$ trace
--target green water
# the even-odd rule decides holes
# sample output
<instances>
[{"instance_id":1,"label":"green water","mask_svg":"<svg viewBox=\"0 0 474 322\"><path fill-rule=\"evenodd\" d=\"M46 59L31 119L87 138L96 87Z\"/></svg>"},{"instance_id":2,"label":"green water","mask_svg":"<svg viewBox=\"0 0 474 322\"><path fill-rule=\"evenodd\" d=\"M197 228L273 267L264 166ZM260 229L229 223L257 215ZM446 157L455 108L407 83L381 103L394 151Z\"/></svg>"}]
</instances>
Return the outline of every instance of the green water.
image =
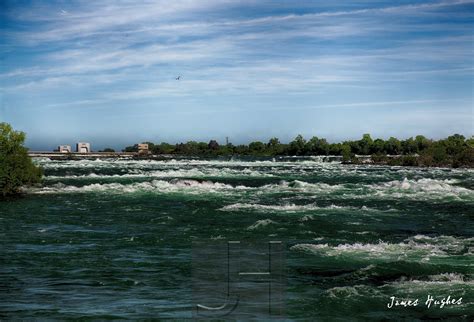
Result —
<instances>
[{"instance_id":1,"label":"green water","mask_svg":"<svg viewBox=\"0 0 474 322\"><path fill-rule=\"evenodd\" d=\"M286 256L285 318L291 320L412 320L434 318L469 320L474 316L474 190L473 171L464 169L435 169L371 166L352 166L312 159L290 158L273 160L96 160L66 161L36 160L45 170L44 186L30 189L25 197L0 204L0 319L155 318L193 318L192 254L193 242L224 243L228 240L249 240L262 243L275 239L285 243ZM424 303L428 295L440 298L447 296L463 299L461 305L427 308ZM414 299L419 298L422 303L416 307L386 308L391 296Z\"/></svg>"}]
</instances>

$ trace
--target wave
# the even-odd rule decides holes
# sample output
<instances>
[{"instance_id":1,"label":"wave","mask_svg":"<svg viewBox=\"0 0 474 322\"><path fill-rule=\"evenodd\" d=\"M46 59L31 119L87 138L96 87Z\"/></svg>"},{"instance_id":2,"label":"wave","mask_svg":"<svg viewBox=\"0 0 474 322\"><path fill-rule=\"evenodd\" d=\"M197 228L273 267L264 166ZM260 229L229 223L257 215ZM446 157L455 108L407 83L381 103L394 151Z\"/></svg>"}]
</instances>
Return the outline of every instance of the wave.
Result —
<instances>
[{"instance_id":1,"label":"wave","mask_svg":"<svg viewBox=\"0 0 474 322\"><path fill-rule=\"evenodd\" d=\"M324 162L318 159L307 160L301 160L295 159L290 161L282 160L247 161L241 160L210 160L188 159L153 160L114 159L101 159L89 160L85 159L81 160L62 160L52 161L48 159L36 159L35 162L46 168L53 168L51 169L78 167L82 168L99 167L135 167L137 168L163 166L212 166L249 167L268 167L272 166L283 167L293 167L303 165L317 165L320 167L330 167L341 163L339 162Z\"/></svg>"},{"instance_id":2,"label":"wave","mask_svg":"<svg viewBox=\"0 0 474 322\"><path fill-rule=\"evenodd\" d=\"M270 210L271 211L280 211L291 212L311 210L320 209L315 204L303 205L288 204L284 205L273 205L253 204L237 203L235 204L227 205L220 209L220 210L224 211L249 210L266 211Z\"/></svg>"},{"instance_id":3,"label":"wave","mask_svg":"<svg viewBox=\"0 0 474 322\"><path fill-rule=\"evenodd\" d=\"M411 277L412 278L403 277L395 281L384 284L381 288L385 292L391 294L397 293L404 294L411 294L415 297L422 298L425 302L429 293L436 299L440 299L449 295L452 297L457 298L470 293L474 290L474 279L472 274L465 274L448 272L434 275ZM465 311L470 305L469 301L464 302L460 305L455 306L460 310Z\"/></svg>"},{"instance_id":4,"label":"wave","mask_svg":"<svg viewBox=\"0 0 474 322\"><path fill-rule=\"evenodd\" d=\"M270 219L262 219L264 220L259 220L255 222L255 223L248 227L247 226L247 230L253 230L266 227L267 226L273 224L277 224L276 222Z\"/></svg>"},{"instance_id":5,"label":"wave","mask_svg":"<svg viewBox=\"0 0 474 322\"><path fill-rule=\"evenodd\" d=\"M313 183L298 180L294 180L290 181L283 180L276 184L268 184L259 188L262 190L280 192L293 192L316 193L331 193L345 188L344 184L333 184L333 185L321 182Z\"/></svg>"},{"instance_id":6,"label":"wave","mask_svg":"<svg viewBox=\"0 0 474 322\"><path fill-rule=\"evenodd\" d=\"M372 298L372 299L381 295L381 292L377 289L361 284L362 285L346 286L334 287L329 289L325 291L326 295L331 298L338 298L336 299L345 298L352 299L356 297Z\"/></svg>"},{"instance_id":7,"label":"wave","mask_svg":"<svg viewBox=\"0 0 474 322\"><path fill-rule=\"evenodd\" d=\"M314 192L323 192L338 188L322 183L313 184L295 180L291 182L283 181L277 184L269 184L258 187L239 185L233 185L225 183L204 180L184 179L174 178L168 181L166 180L153 180L149 182L137 182L126 184L117 182L107 183L97 183L80 186L72 185L67 185L61 182L39 188L30 188L25 191L32 193L54 193L97 192L105 191L116 192L124 192L126 193L138 191L147 191L166 192L178 190L187 190L191 191L196 190L213 192L219 190L228 190L226 191L237 190L241 191L248 190L266 193L276 193L284 191L299 191L300 187L307 187L304 189L309 189ZM92 178L96 177L95 173L88 175ZM237 204L235 208L240 207Z\"/></svg>"},{"instance_id":8,"label":"wave","mask_svg":"<svg viewBox=\"0 0 474 322\"><path fill-rule=\"evenodd\" d=\"M350 257L355 260L364 261L416 261L420 260L426 262L432 260L437 257L445 257L453 255L466 256L473 256L472 249L468 247L474 242L474 238L459 238L451 236L446 236L432 237L421 235L416 235L405 240L399 243L391 243L380 241L377 243L367 243L341 244L334 246L327 244L298 244L291 247L292 251L308 252L319 256L341 258Z\"/></svg>"},{"instance_id":9,"label":"wave","mask_svg":"<svg viewBox=\"0 0 474 322\"><path fill-rule=\"evenodd\" d=\"M138 177L143 176L157 179L147 182L122 183L118 182L88 184L83 186L75 185L68 185L60 182L40 188L29 189L25 191L35 193L61 193L107 191L123 192L146 191L166 192L178 190L176 189L191 191L197 190L214 192L218 190L222 191L241 190L254 191L258 194L273 194L277 193L324 195L330 195L342 202L347 198L360 199L379 199L394 198L401 199L405 198L421 200L449 198L464 199L474 198L474 191L466 188L452 185L456 180L441 180L429 179L393 181L374 185L334 184L319 182L312 183L298 180L285 181L257 186L234 185L206 180L202 181L196 179L212 176L211 173L195 169L185 170L156 171L146 175L139 173L103 176L93 173L71 178L85 178L94 179ZM269 205L239 203L226 206L220 210L229 211L240 210L269 211L285 211L289 212L302 211L308 211L320 209L348 209L356 211L383 211L365 207L359 208L340 205L334 205L323 207L319 207L314 204L304 205L287 204L283 205ZM242 176L240 172L236 171L232 173L224 171L214 171L214 176ZM67 179L67 177L49 177L50 180L55 179ZM159 180L162 178L174 178L170 180Z\"/></svg>"},{"instance_id":10,"label":"wave","mask_svg":"<svg viewBox=\"0 0 474 322\"><path fill-rule=\"evenodd\" d=\"M250 203L235 203L223 207L218 210L225 211L229 211L250 210L268 212L266 211L287 212L298 212L302 211L325 210L359 210L366 211L373 210L378 211L375 209L369 208L365 206L359 207L345 206L341 206L332 204L328 206L322 207L316 205L315 203L303 205L298 205L289 203L282 205L270 205Z\"/></svg>"},{"instance_id":11,"label":"wave","mask_svg":"<svg viewBox=\"0 0 474 322\"><path fill-rule=\"evenodd\" d=\"M466 285L474 285L474 280L469 276L458 273L440 273L442 274L430 275L424 277L410 278L412 279L402 278L390 284L397 286L403 287L404 286L409 286L406 284L420 284L428 286L431 285L435 286L436 285L444 286L445 285L459 285L457 284Z\"/></svg>"},{"instance_id":12,"label":"wave","mask_svg":"<svg viewBox=\"0 0 474 322\"><path fill-rule=\"evenodd\" d=\"M223 169L191 169L169 170L141 171L142 170L134 171L124 174L98 174L93 172L88 174L78 175L67 175L61 176L53 175L45 176L46 180L77 179L106 179L129 178L158 178L203 177L273 177L274 175L270 173L266 173L249 169L236 170L238 169L221 168Z\"/></svg>"},{"instance_id":13,"label":"wave","mask_svg":"<svg viewBox=\"0 0 474 322\"><path fill-rule=\"evenodd\" d=\"M150 182L143 182L128 184L112 183L98 184L93 184L82 186L67 185L60 183L38 189L34 188L28 190L29 192L42 194L53 193L75 193L98 192L127 193L142 192L156 192L161 193L186 191L192 193L201 193L206 192L211 193L223 190L245 189L245 186L234 186L222 183L208 181L186 180L174 179L170 181L158 180L154 180Z\"/></svg>"},{"instance_id":14,"label":"wave","mask_svg":"<svg viewBox=\"0 0 474 322\"><path fill-rule=\"evenodd\" d=\"M457 197L462 196L467 196L474 197L474 191L463 187L452 185L458 182L457 180L448 179L442 180L425 178L417 180L410 180L405 178L402 180L397 180L379 184L372 185L371 188L375 191L376 195L381 196L404 197L418 197L422 195L428 196L432 195L455 196Z\"/></svg>"}]
</instances>

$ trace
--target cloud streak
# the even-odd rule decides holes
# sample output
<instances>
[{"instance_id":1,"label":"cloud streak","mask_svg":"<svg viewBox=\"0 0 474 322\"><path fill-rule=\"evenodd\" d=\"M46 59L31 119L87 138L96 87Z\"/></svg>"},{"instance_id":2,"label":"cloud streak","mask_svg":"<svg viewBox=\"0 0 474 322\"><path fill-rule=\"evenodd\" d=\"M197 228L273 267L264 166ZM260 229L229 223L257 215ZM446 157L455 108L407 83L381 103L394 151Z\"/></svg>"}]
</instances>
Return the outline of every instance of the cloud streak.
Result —
<instances>
[{"instance_id":1,"label":"cloud streak","mask_svg":"<svg viewBox=\"0 0 474 322\"><path fill-rule=\"evenodd\" d=\"M382 2L351 1L331 4L314 2L301 5L283 1L278 6L266 1L164 1L147 1L41 2L28 6L12 3L2 15L5 21L0 31L4 41L0 48L3 58L0 73L0 86L6 118L19 118L20 111L50 111L61 110L75 120L82 109L99 118L119 107L125 121L136 110L155 108L160 111L169 108L183 109L183 115L190 115L197 110L222 111L221 115L240 111L265 110L284 113L294 128L307 121L290 112L286 107L291 106L306 113L324 113L370 107L374 101L381 110L401 108L410 104L443 105L465 110L472 99L472 84L474 65L474 0L393 2L389 5ZM356 120L362 120L361 116L351 115ZM181 81L174 80L177 75L182 75ZM191 129L193 119L186 121Z\"/></svg>"}]
</instances>

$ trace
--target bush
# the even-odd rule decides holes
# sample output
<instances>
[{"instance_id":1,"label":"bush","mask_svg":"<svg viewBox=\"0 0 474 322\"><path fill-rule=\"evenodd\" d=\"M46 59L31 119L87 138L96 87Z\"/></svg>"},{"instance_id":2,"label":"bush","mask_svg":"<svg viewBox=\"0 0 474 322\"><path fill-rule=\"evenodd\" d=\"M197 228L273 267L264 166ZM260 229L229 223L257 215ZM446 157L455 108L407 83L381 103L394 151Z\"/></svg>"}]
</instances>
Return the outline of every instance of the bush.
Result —
<instances>
[{"instance_id":1,"label":"bush","mask_svg":"<svg viewBox=\"0 0 474 322\"><path fill-rule=\"evenodd\" d=\"M415 156L409 155L405 155L403 156L392 158L389 160L388 164L392 166L418 166L418 158Z\"/></svg>"},{"instance_id":2,"label":"bush","mask_svg":"<svg viewBox=\"0 0 474 322\"><path fill-rule=\"evenodd\" d=\"M41 181L42 174L42 170L34 165L27 153L27 149L23 146L25 138L25 133L23 132L14 131L10 125L6 123L0 123L0 198L1 198L21 193L21 187L31 185Z\"/></svg>"},{"instance_id":3,"label":"bush","mask_svg":"<svg viewBox=\"0 0 474 322\"><path fill-rule=\"evenodd\" d=\"M381 164L386 164L388 161L388 157L385 155L381 153L375 153L377 154L372 154L371 158L374 163Z\"/></svg>"}]
</instances>

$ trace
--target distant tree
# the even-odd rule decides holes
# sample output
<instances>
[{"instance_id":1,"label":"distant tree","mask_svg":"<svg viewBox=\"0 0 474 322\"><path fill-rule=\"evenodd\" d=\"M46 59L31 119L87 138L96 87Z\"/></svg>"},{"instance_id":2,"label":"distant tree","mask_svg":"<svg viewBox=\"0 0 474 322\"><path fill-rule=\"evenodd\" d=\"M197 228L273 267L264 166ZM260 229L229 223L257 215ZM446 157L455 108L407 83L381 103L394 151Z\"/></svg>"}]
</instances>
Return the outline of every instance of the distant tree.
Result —
<instances>
[{"instance_id":1,"label":"distant tree","mask_svg":"<svg viewBox=\"0 0 474 322\"><path fill-rule=\"evenodd\" d=\"M249 144L249 151L254 153L261 154L265 151L265 146L262 142L258 141L254 141Z\"/></svg>"},{"instance_id":2,"label":"distant tree","mask_svg":"<svg viewBox=\"0 0 474 322\"><path fill-rule=\"evenodd\" d=\"M462 150L468 145L465 141L465 137L461 135L457 134L453 134L455 135L449 136L447 139L439 141L446 147L446 152L451 155L454 155L462 152Z\"/></svg>"},{"instance_id":3,"label":"distant tree","mask_svg":"<svg viewBox=\"0 0 474 322\"><path fill-rule=\"evenodd\" d=\"M380 154L378 155L386 154L385 149L385 141L381 139L377 138L379 139L374 140L370 148L370 153L373 154Z\"/></svg>"},{"instance_id":4,"label":"distant tree","mask_svg":"<svg viewBox=\"0 0 474 322\"><path fill-rule=\"evenodd\" d=\"M431 143L432 142L422 135L419 135L415 137L415 141L417 146L417 151L420 152L426 149L430 146Z\"/></svg>"},{"instance_id":5,"label":"distant tree","mask_svg":"<svg viewBox=\"0 0 474 322\"><path fill-rule=\"evenodd\" d=\"M215 140L210 140L208 144L208 148L211 150L215 150L214 151L219 149L219 145L217 141Z\"/></svg>"},{"instance_id":6,"label":"distant tree","mask_svg":"<svg viewBox=\"0 0 474 322\"><path fill-rule=\"evenodd\" d=\"M305 150L305 146L306 142L302 135L298 135L291 143L290 141L289 150L289 154L294 155L304 155Z\"/></svg>"},{"instance_id":7,"label":"distant tree","mask_svg":"<svg viewBox=\"0 0 474 322\"><path fill-rule=\"evenodd\" d=\"M199 151L201 151L201 153L207 153L209 149L208 144L204 142L199 142L198 145Z\"/></svg>"},{"instance_id":8,"label":"distant tree","mask_svg":"<svg viewBox=\"0 0 474 322\"><path fill-rule=\"evenodd\" d=\"M221 145L219 148L218 155L233 155L234 153L234 148L235 148L233 144L231 143L229 143L225 145Z\"/></svg>"},{"instance_id":9,"label":"distant tree","mask_svg":"<svg viewBox=\"0 0 474 322\"><path fill-rule=\"evenodd\" d=\"M112 153L116 151L115 150L111 148L106 148L101 151L98 152L108 152Z\"/></svg>"},{"instance_id":10,"label":"distant tree","mask_svg":"<svg viewBox=\"0 0 474 322\"><path fill-rule=\"evenodd\" d=\"M267 144L268 147L270 148L274 148L281 144L278 138L274 137L272 138L271 138Z\"/></svg>"},{"instance_id":11,"label":"distant tree","mask_svg":"<svg viewBox=\"0 0 474 322\"><path fill-rule=\"evenodd\" d=\"M350 148L352 154L360 154L360 149L359 142L357 141L345 141L344 140L343 145L348 145Z\"/></svg>"},{"instance_id":12,"label":"distant tree","mask_svg":"<svg viewBox=\"0 0 474 322\"><path fill-rule=\"evenodd\" d=\"M329 149L328 154L333 155L342 155L341 150L342 146L341 143L334 143L329 145Z\"/></svg>"},{"instance_id":13,"label":"distant tree","mask_svg":"<svg viewBox=\"0 0 474 322\"><path fill-rule=\"evenodd\" d=\"M393 137L390 137L385 143L385 150L387 154L392 155L397 155L401 154L402 150L402 148L401 144L399 140Z\"/></svg>"},{"instance_id":14,"label":"distant tree","mask_svg":"<svg viewBox=\"0 0 474 322\"><path fill-rule=\"evenodd\" d=\"M239 145L235 147L234 152L239 155L245 155L249 154L249 149L247 145Z\"/></svg>"},{"instance_id":15,"label":"distant tree","mask_svg":"<svg viewBox=\"0 0 474 322\"><path fill-rule=\"evenodd\" d=\"M466 144L472 148L474 148L474 136L470 136L472 137L466 140Z\"/></svg>"},{"instance_id":16,"label":"distant tree","mask_svg":"<svg viewBox=\"0 0 474 322\"><path fill-rule=\"evenodd\" d=\"M402 153L405 154L414 154L418 152L418 145L416 141L411 137L403 141L401 141Z\"/></svg>"},{"instance_id":17,"label":"distant tree","mask_svg":"<svg viewBox=\"0 0 474 322\"><path fill-rule=\"evenodd\" d=\"M430 149L432 150L428 152L432 155L434 164L432 165L441 165L447 159L448 155L446 148L443 144L435 143Z\"/></svg>"},{"instance_id":18,"label":"distant tree","mask_svg":"<svg viewBox=\"0 0 474 322\"><path fill-rule=\"evenodd\" d=\"M474 146L472 146L468 145L467 147L460 152L453 156L452 166L455 167L465 166L470 167L474 167Z\"/></svg>"},{"instance_id":19,"label":"distant tree","mask_svg":"<svg viewBox=\"0 0 474 322\"><path fill-rule=\"evenodd\" d=\"M170 144L163 142L162 143L154 145L150 150L152 153L153 154L172 154L174 151L174 146Z\"/></svg>"},{"instance_id":20,"label":"distant tree","mask_svg":"<svg viewBox=\"0 0 474 322\"><path fill-rule=\"evenodd\" d=\"M27 150L23 145L26 137L24 132L14 131L10 125L6 123L0 123L0 197L4 197L17 194L21 192L21 187L31 185L40 182L42 175L42 170L34 165L31 159L28 155Z\"/></svg>"},{"instance_id":21,"label":"distant tree","mask_svg":"<svg viewBox=\"0 0 474 322\"><path fill-rule=\"evenodd\" d=\"M163 153L170 154L213 156L223 155L252 155L263 156L286 155L341 155L344 162L356 163L360 161L354 155L359 154L371 154L373 163L408 166L451 166L455 167L466 166L470 167L474 166L474 137L467 139L463 135L455 134L445 139L436 141L430 140L421 135L401 141L393 137L385 141L381 139L372 140L370 134L364 134L360 140L329 144L324 138L313 137L307 142L301 134L288 144L283 144L276 138L272 138L265 144L259 141L252 142L248 145L243 144L236 146L230 144L221 146L213 139L209 143L190 141L173 145L163 142L157 146L148 141L149 147L153 154L159 154ZM125 147L125 151L134 152L138 150L138 145ZM394 158L388 158L387 155L404 155Z\"/></svg>"},{"instance_id":22,"label":"distant tree","mask_svg":"<svg viewBox=\"0 0 474 322\"><path fill-rule=\"evenodd\" d=\"M359 150L358 153L364 155L368 155L370 152L373 141L370 135L371 134L364 134L361 140L358 141Z\"/></svg>"},{"instance_id":23,"label":"distant tree","mask_svg":"<svg viewBox=\"0 0 474 322\"><path fill-rule=\"evenodd\" d=\"M126 148L121 151L125 152L138 152L138 144L134 144L136 145L124 147Z\"/></svg>"},{"instance_id":24,"label":"distant tree","mask_svg":"<svg viewBox=\"0 0 474 322\"><path fill-rule=\"evenodd\" d=\"M343 158L342 159L343 162L347 162L350 161L352 156L351 151L351 147L347 144L343 144L341 147L341 152L340 152Z\"/></svg>"},{"instance_id":25,"label":"distant tree","mask_svg":"<svg viewBox=\"0 0 474 322\"><path fill-rule=\"evenodd\" d=\"M280 155L284 153L285 146L280 142L278 138L274 137L268 141L266 148L267 146L267 151L269 155Z\"/></svg>"},{"instance_id":26,"label":"distant tree","mask_svg":"<svg viewBox=\"0 0 474 322\"><path fill-rule=\"evenodd\" d=\"M329 152L330 147L325 138L320 139L315 136L310 139L310 140L306 142L305 149L305 150L308 154L315 155L327 155Z\"/></svg>"}]
</instances>

